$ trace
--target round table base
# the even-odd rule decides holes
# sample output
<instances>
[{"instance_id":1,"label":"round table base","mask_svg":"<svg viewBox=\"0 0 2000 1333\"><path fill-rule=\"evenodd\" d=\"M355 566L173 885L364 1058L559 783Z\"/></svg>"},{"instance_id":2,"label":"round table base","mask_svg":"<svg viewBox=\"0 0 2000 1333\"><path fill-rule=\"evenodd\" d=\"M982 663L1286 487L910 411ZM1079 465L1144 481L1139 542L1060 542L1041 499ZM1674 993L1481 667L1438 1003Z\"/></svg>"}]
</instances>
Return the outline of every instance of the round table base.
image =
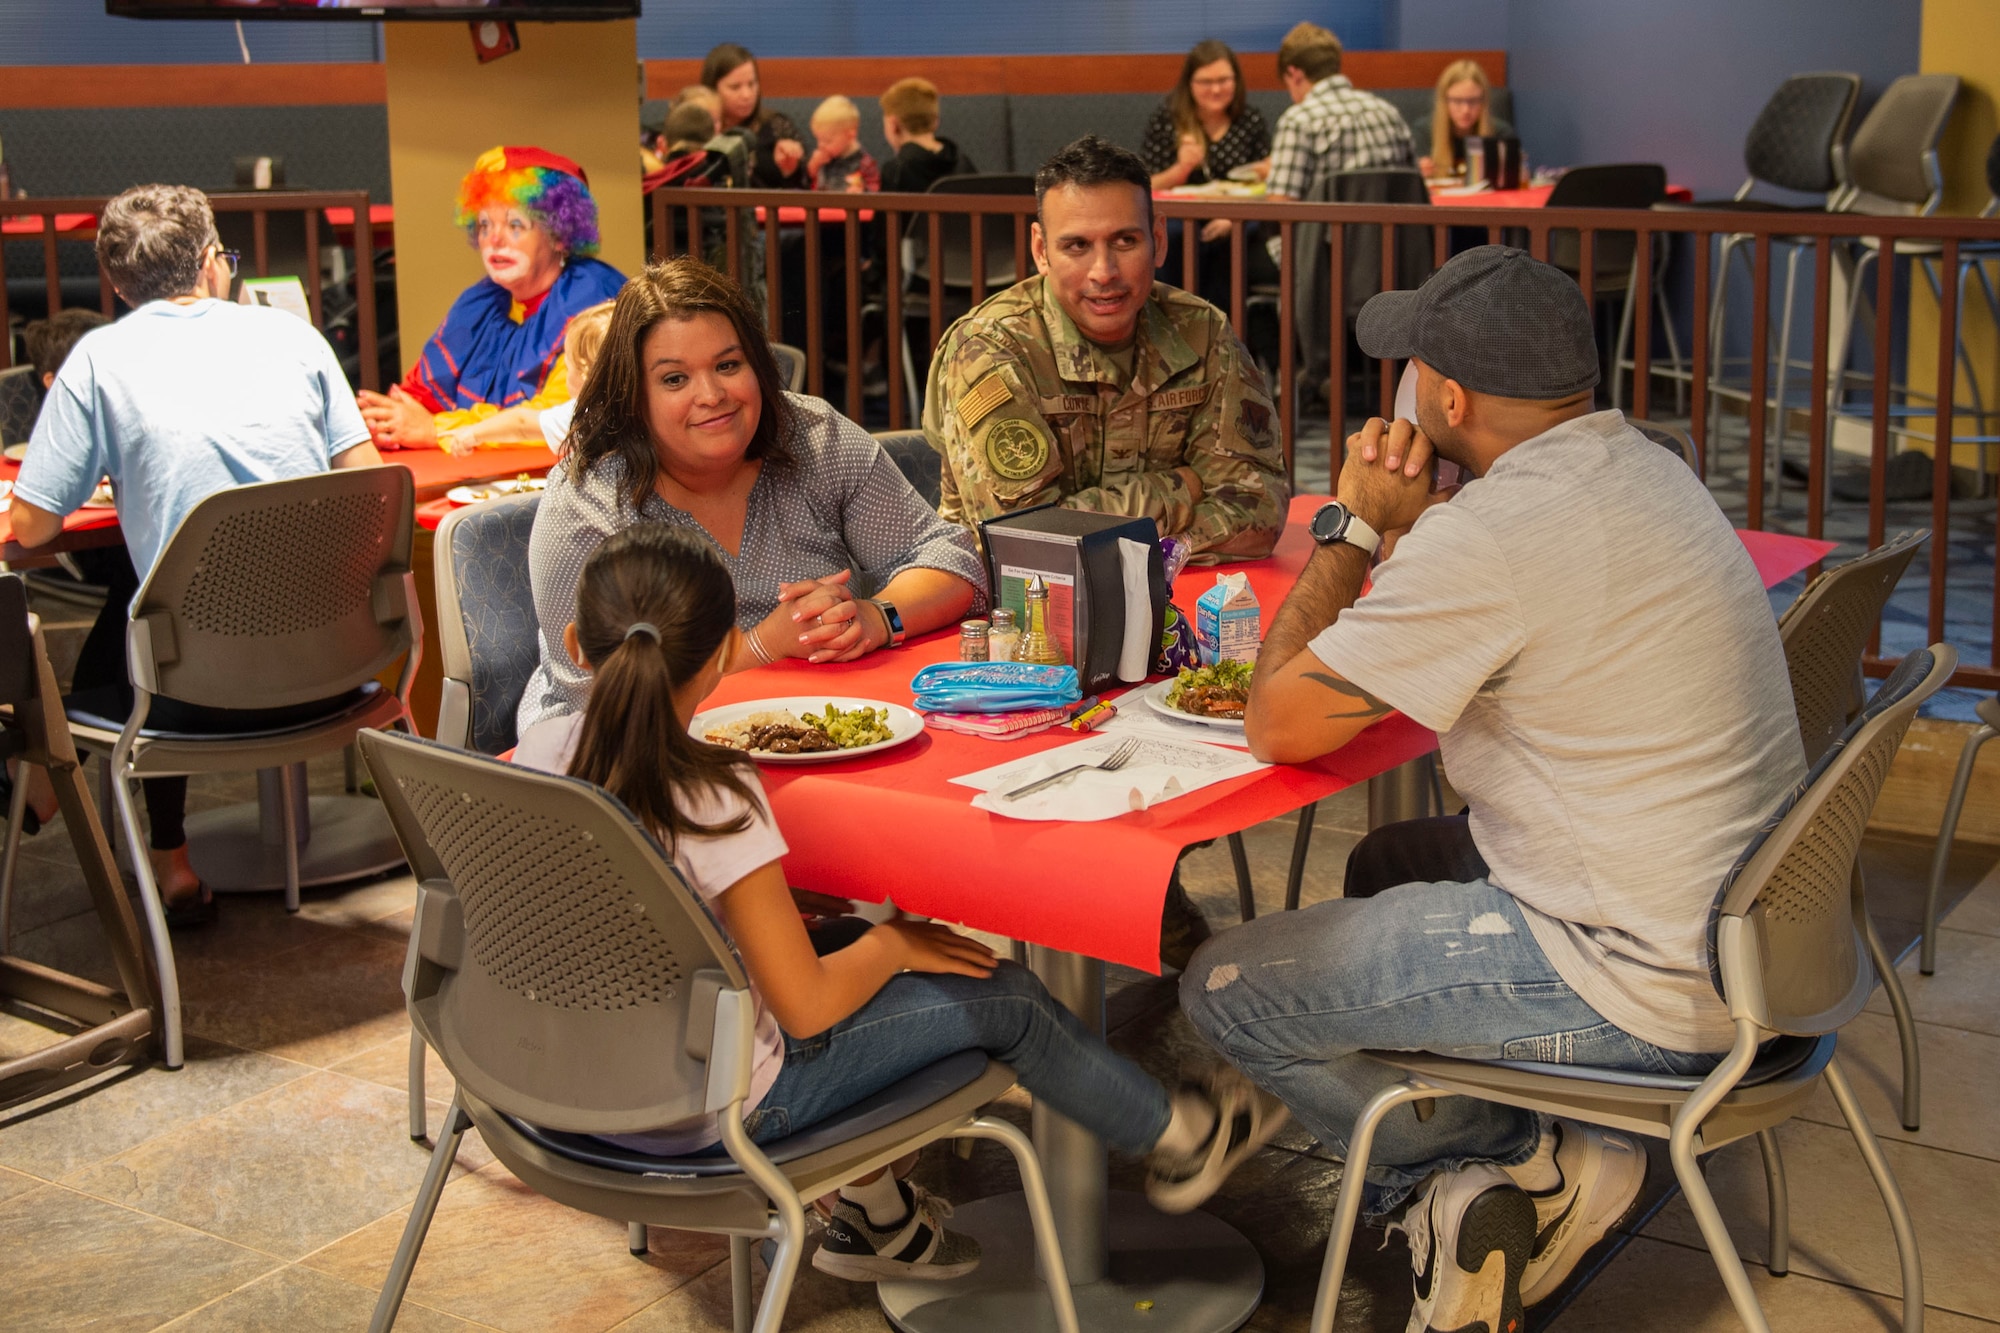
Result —
<instances>
[{"instance_id":1,"label":"round table base","mask_svg":"<svg viewBox=\"0 0 2000 1333\"><path fill-rule=\"evenodd\" d=\"M1090 1333L1228 1333L1245 1323L1257 1307L1263 1289L1263 1265L1252 1245L1231 1226L1202 1211L1174 1217L1157 1212L1139 1194L1114 1191L1108 1197L1109 1262L1105 1279L1073 1289L1080 1327ZM948 1227L974 1236L982 1244L982 1263L974 1273L953 1281L883 1282L877 1285L881 1306L894 1326L908 1333L964 1333L968 1330L1054 1331L1054 1309L1035 1267L1033 1237L1023 1194L1012 1193L960 1205Z\"/></svg>"},{"instance_id":2,"label":"round table base","mask_svg":"<svg viewBox=\"0 0 2000 1333\"><path fill-rule=\"evenodd\" d=\"M366 796L339 795L310 798L310 840L298 851L301 886L331 884L384 872L404 864L405 858L381 802ZM260 807L253 802L187 816L186 823L190 859L203 882L216 892L282 891L287 884L283 844L262 841Z\"/></svg>"}]
</instances>

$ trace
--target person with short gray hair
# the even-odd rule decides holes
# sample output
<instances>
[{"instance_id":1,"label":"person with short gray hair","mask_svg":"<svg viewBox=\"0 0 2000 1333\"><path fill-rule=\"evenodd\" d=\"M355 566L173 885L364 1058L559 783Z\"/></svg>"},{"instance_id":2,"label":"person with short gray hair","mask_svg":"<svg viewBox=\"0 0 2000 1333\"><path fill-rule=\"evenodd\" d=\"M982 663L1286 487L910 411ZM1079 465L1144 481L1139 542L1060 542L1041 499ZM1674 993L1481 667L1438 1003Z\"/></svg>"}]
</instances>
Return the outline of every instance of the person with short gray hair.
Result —
<instances>
[{"instance_id":1,"label":"person with short gray hair","mask_svg":"<svg viewBox=\"0 0 2000 1333\"><path fill-rule=\"evenodd\" d=\"M1310 523L1317 547L1263 639L1244 724L1256 758L1300 763L1342 748L1392 709L1433 730L1466 815L1385 825L1355 847L1339 899L1248 923L1206 944L1182 977L1180 1003L1200 1032L1338 1153L1363 1106L1402 1075L1361 1052L1388 1049L1693 1076L1711 1071L1734 1033L1706 969L1705 930L1715 889L1767 814L1806 773L1784 654L1759 575L1729 522L1690 468L1593 400L1600 373L1589 308L1573 279L1517 249L1486 245L1457 255L1417 290L1378 293L1360 311L1355 339L1369 357L1411 361L1417 372L1416 422L1372 420L1349 441L1336 495ZM1363 1188L1363 1208L1408 1234L1418 1302L1409 1329L1520 1328L1520 1311L1553 1293L1635 1202L1647 1169L1644 1144L1630 1135L1457 1096L1423 1119L1397 1112L1383 1122ZM1452 495L1433 493L1433 451L1472 478Z\"/></svg>"},{"instance_id":2,"label":"person with short gray hair","mask_svg":"<svg viewBox=\"0 0 2000 1333\"><path fill-rule=\"evenodd\" d=\"M97 251L113 285L132 313L80 337L51 384L15 485L10 513L15 539L26 548L44 546L61 534L66 516L89 502L107 477L139 584L143 584L176 527L207 496L235 486L381 463L336 356L316 327L285 311L228 302L238 257L222 248L206 196L186 186L137 186L108 201L99 224ZM211 901L188 859L183 825L186 778L146 779L151 869L173 926L206 920ZM107 603L74 672L73 697L101 716L125 718L134 703L123 654L128 605L116 596ZM217 710L156 699L147 724L170 731L253 731L291 724L325 709Z\"/></svg>"}]
</instances>

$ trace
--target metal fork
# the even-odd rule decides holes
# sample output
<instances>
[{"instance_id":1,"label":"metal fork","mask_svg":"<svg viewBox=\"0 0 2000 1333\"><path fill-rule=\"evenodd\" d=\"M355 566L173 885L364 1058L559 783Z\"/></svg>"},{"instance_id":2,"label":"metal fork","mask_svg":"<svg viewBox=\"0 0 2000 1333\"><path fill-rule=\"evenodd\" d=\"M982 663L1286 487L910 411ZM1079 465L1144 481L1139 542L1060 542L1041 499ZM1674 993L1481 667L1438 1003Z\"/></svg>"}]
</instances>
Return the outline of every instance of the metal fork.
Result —
<instances>
[{"instance_id":1,"label":"metal fork","mask_svg":"<svg viewBox=\"0 0 2000 1333\"><path fill-rule=\"evenodd\" d=\"M1120 744L1112 753L1099 763L1076 765L1002 794L1002 799L1014 799L1043 789L1083 771L1093 770L1104 771L1115 771L1127 765L1137 752L1138 740L1128 739Z\"/></svg>"}]
</instances>

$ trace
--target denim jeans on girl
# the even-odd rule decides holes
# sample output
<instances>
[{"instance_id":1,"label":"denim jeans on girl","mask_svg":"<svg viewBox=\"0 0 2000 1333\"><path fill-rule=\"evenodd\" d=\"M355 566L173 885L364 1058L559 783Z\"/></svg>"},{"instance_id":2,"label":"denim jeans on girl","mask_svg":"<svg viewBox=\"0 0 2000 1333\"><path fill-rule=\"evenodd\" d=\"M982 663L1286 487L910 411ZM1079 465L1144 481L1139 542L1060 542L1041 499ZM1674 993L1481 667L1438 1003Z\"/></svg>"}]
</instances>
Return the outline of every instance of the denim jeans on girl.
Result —
<instances>
[{"instance_id":1,"label":"denim jeans on girl","mask_svg":"<svg viewBox=\"0 0 2000 1333\"><path fill-rule=\"evenodd\" d=\"M963 1050L977 1049L1010 1066L1036 1100L1095 1133L1120 1151L1139 1156L1152 1148L1169 1121L1168 1095L1158 1082L1091 1033L1025 967L1003 960L990 978L918 973L896 975L858 1011L821 1033L803 1040L786 1036L782 1070L760 1104L744 1117L752 1141L765 1144L805 1129L941 1059Z\"/></svg>"},{"instance_id":2,"label":"denim jeans on girl","mask_svg":"<svg viewBox=\"0 0 2000 1333\"><path fill-rule=\"evenodd\" d=\"M1216 936L1197 952L1179 987L1182 1008L1207 1040L1262 1087L1280 1097L1328 1149L1344 1156L1356 1116L1373 1095L1401 1080L1396 1070L1355 1053L1364 1049L1421 1050L1468 1058L1532 1060L1671 1074L1706 1073L1720 1056L1667 1051L1615 1027L1576 995L1546 960L1510 895L1481 878L1468 882L1410 883L1370 898L1333 900L1303 910L1266 916ZM1541 1131L1536 1113L1465 1097L1448 1097L1421 1123L1409 1105L1391 1110L1377 1130L1362 1205L1371 1217L1392 1212L1430 1172L1481 1160L1514 1165L1531 1157Z\"/></svg>"}]
</instances>

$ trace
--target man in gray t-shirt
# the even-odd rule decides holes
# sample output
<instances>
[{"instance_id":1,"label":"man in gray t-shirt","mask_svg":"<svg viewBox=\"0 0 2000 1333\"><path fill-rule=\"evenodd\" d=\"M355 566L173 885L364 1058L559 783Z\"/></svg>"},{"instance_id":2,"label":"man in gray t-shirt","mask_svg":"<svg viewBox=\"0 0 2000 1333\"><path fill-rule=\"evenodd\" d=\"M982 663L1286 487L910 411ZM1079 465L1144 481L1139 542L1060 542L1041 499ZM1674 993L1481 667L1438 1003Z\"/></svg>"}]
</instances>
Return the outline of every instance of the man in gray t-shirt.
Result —
<instances>
[{"instance_id":1,"label":"man in gray t-shirt","mask_svg":"<svg viewBox=\"0 0 2000 1333\"><path fill-rule=\"evenodd\" d=\"M1245 723L1258 758L1296 763L1338 748L1393 708L1433 728L1467 816L1384 827L1355 849L1342 899L1224 933L1198 953L1182 979L1182 1003L1198 1029L1333 1147L1344 1142L1360 1109L1397 1076L1355 1052L1376 1047L1678 1073L1706 1072L1731 1042L1731 1024L1706 975L1704 929L1716 886L1762 820L1805 771L1781 646L1756 569L1704 487L1682 462L1591 401L1599 372L1589 312L1573 280L1517 250L1485 246L1454 257L1419 291L1380 294L1361 313L1356 337L1368 354L1418 366L1418 429L1374 420L1350 442L1335 501L1313 520L1318 549L1266 635ZM1426 1121L1393 1112L1377 1139L1364 1204L1381 1216L1423 1187L1405 1214L1423 1324L1494 1327L1553 1291L1632 1204L1645 1174L1644 1148L1628 1136L1466 1098L1450 1098ZM1472 1234L1528 1255L1518 1282L1460 1244ZM1472 477L1448 503L1430 493L1432 449ZM1360 597L1380 537L1398 539Z\"/></svg>"}]
</instances>

